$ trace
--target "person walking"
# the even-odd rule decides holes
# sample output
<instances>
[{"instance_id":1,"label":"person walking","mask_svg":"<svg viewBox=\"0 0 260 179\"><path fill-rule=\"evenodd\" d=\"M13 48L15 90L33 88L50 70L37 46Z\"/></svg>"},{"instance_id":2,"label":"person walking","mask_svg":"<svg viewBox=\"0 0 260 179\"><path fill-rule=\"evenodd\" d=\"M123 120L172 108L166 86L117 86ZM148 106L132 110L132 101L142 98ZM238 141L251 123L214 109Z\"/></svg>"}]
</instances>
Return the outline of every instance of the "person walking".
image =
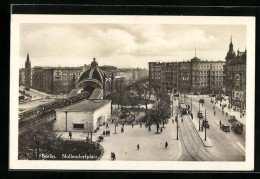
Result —
<instances>
[{"instance_id":1,"label":"person walking","mask_svg":"<svg viewBox=\"0 0 260 179\"><path fill-rule=\"evenodd\" d=\"M69 134L70 140L72 138L72 134L70 130L69 132Z\"/></svg>"},{"instance_id":2,"label":"person walking","mask_svg":"<svg viewBox=\"0 0 260 179\"><path fill-rule=\"evenodd\" d=\"M222 122L221 124L221 119L219 123L221 127Z\"/></svg>"},{"instance_id":3,"label":"person walking","mask_svg":"<svg viewBox=\"0 0 260 179\"><path fill-rule=\"evenodd\" d=\"M140 148L139 144L137 144L137 150L141 149Z\"/></svg>"},{"instance_id":4,"label":"person walking","mask_svg":"<svg viewBox=\"0 0 260 179\"><path fill-rule=\"evenodd\" d=\"M108 128L108 123L106 123L106 128Z\"/></svg>"},{"instance_id":5,"label":"person walking","mask_svg":"<svg viewBox=\"0 0 260 179\"><path fill-rule=\"evenodd\" d=\"M183 123L183 119L182 117L182 121Z\"/></svg>"},{"instance_id":6,"label":"person walking","mask_svg":"<svg viewBox=\"0 0 260 179\"><path fill-rule=\"evenodd\" d=\"M134 127L134 123L132 121L132 129Z\"/></svg>"},{"instance_id":7,"label":"person walking","mask_svg":"<svg viewBox=\"0 0 260 179\"><path fill-rule=\"evenodd\" d=\"M168 146L168 142L166 140L165 145L166 150Z\"/></svg>"},{"instance_id":8,"label":"person walking","mask_svg":"<svg viewBox=\"0 0 260 179\"><path fill-rule=\"evenodd\" d=\"M214 115L216 115L216 111L214 111Z\"/></svg>"}]
</instances>

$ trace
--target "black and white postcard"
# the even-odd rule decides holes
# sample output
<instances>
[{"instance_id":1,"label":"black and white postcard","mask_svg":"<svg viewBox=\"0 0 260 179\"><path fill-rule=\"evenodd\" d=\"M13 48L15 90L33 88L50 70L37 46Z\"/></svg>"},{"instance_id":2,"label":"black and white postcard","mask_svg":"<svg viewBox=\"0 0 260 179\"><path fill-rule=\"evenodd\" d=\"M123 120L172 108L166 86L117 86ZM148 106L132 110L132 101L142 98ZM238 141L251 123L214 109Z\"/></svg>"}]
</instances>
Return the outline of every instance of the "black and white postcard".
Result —
<instances>
[{"instance_id":1,"label":"black and white postcard","mask_svg":"<svg viewBox=\"0 0 260 179\"><path fill-rule=\"evenodd\" d=\"M255 17L222 16L118 16L78 15L16 15L11 15L10 103L10 169L46 169L69 170L183 170L252 171L254 167L254 156L255 42Z\"/></svg>"}]
</instances>

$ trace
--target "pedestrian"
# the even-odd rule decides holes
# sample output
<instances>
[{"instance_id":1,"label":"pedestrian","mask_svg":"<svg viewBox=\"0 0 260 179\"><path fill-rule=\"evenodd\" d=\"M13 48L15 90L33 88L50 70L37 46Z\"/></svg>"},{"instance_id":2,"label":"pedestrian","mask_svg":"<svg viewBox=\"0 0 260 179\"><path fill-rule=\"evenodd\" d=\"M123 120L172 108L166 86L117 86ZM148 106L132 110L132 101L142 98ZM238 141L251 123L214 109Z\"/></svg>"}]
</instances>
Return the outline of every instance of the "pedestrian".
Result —
<instances>
[{"instance_id":1,"label":"pedestrian","mask_svg":"<svg viewBox=\"0 0 260 179\"><path fill-rule=\"evenodd\" d=\"M137 144L137 150L141 149L140 148L139 144Z\"/></svg>"},{"instance_id":2,"label":"pedestrian","mask_svg":"<svg viewBox=\"0 0 260 179\"><path fill-rule=\"evenodd\" d=\"M183 119L182 117L182 121L183 123Z\"/></svg>"},{"instance_id":3,"label":"pedestrian","mask_svg":"<svg viewBox=\"0 0 260 179\"><path fill-rule=\"evenodd\" d=\"M216 111L214 111L214 115L216 115Z\"/></svg>"},{"instance_id":4,"label":"pedestrian","mask_svg":"<svg viewBox=\"0 0 260 179\"><path fill-rule=\"evenodd\" d=\"M124 131L123 126L121 129L121 133L125 132Z\"/></svg>"},{"instance_id":5,"label":"pedestrian","mask_svg":"<svg viewBox=\"0 0 260 179\"><path fill-rule=\"evenodd\" d=\"M108 123L106 123L106 128L108 128Z\"/></svg>"},{"instance_id":6,"label":"pedestrian","mask_svg":"<svg viewBox=\"0 0 260 179\"><path fill-rule=\"evenodd\" d=\"M166 150L168 146L168 142L166 140L165 145Z\"/></svg>"},{"instance_id":7,"label":"pedestrian","mask_svg":"<svg viewBox=\"0 0 260 179\"><path fill-rule=\"evenodd\" d=\"M132 129L134 127L134 123L132 123Z\"/></svg>"},{"instance_id":8,"label":"pedestrian","mask_svg":"<svg viewBox=\"0 0 260 179\"><path fill-rule=\"evenodd\" d=\"M69 136L71 140L72 137L72 133L73 132L69 131Z\"/></svg>"},{"instance_id":9,"label":"pedestrian","mask_svg":"<svg viewBox=\"0 0 260 179\"><path fill-rule=\"evenodd\" d=\"M114 121L112 118L112 125Z\"/></svg>"},{"instance_id":10,"label":"pedestrian","mask_svg":"<svg viewBox=\"0 0 260 179\"><path fill-rule=\"evenodd\" d=\"M221 124L221 119L219 123L221 127L222 122Z\"/></svg>"},{"instance_id":11,"label":"pedestrian","mask_svg":"<svg viewBox=\"0 0 260 179\"><path fill-rule=\"evenodd\" d=\"M150 133L151 129L151 128L149 124L149 128L148 129Z\"/></svg>"},{"instance_id":12,"label":"pedestrian","mask_svg":"<svg viewBox=\"0 0 260 179\"><path fill-rule=\"evenodd\" d=\"M161 131L162 134L163 130L162 127L160 131Z\"/></svg>"},{"instance_id":13,"label":"pedestrian","mask_svg":"<svg viewBox=\"0 0 260 179\"><path fill-rule=\"evenodd\" d=\"M142 123L140 121L140 127L142 127Z\"/></svg>"},{"instance_id":14,"label":"pedestrian","mask_svg":"<svg viewBox=\"0 0 260 179\"><path fill-rule=\"evenodd\" d=\"M226 116L227 118L228 114L226 111Z\"/></svg>"}]
</instances>

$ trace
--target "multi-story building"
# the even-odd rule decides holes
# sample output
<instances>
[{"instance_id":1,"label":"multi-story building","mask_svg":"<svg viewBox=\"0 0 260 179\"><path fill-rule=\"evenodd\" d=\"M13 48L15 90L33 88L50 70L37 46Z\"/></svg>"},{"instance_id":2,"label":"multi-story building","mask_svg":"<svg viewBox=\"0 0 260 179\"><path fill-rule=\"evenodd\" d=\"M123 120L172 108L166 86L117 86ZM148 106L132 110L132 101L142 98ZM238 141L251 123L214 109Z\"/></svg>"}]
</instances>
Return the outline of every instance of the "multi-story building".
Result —
<instances>
[{"instance_id":1,"label":"multi-story building","mask_svg":"<svg viewBox=\"0 0 260 179\"><path fill-rule=\"evenodd\" d=\"M149 93L153 93L153 92L158 90L162 90L162 78L161 80L162 64L164 63L156 62L149 62Z\"/></svg>"},{"instance_id":2,"label":"multi-story building","mask_svg":"<svg viewBox=\"0 0 260 179\"><path fill-rule=\"evenodd\" d=\"M125 78L127 82L127 84L131 84L134 83L140 79L146 77L148 77L148 70L144 69L136 68L138 69L127 68L125 69L118 69L113 73L115 77L116 76L121 76L125 77Z\"/></svg>"},{"instance_id":3,"label":"multi-story building","mask_svg":"<svg viewBox=\"0 0 260 179\"><path fill-rule=\"evenodd\" d=\"M178 92L182 92L186 93L190 92L191 88L192 76L191 65L192 64L188 61L184 62L179 62L178 65L178 76L177 80L178 86Z\"/></svg>"},{"instance_id":4,"label":"multi-story building","mask_svg":"<svg viewBox=\"0 0 260 179\"><path fill-rule=\"evenodd\" d=\"M24 86L25 84L25 70L26 69L22 68L20 69L19 70L19 86L22 86L20 85Z\"/></svg>"},{"instance_id":5,"label":"multi-story building","mask_svg":"<svg viewBox=\"0 0 260 179\"><path fill-rule=\"evenodd\" d=\"M32 88L37 90L40 91L51 94L67 94L74 88L76 84L83 72L87 70L90 67L86 65L79 67L42 67L36 66L32 68L31 67L31 63L29 59L29 54L27 54L27 58L25 64L25 68L20 69L19 72L19 83L20 85L24 85L27 89Z\"/></svg>"},{"instance_id":6,"label":"multi-story building","mask_svg":"<svg viewBox=\"0 0 260 179\"><path fill-rule=\"evenodd\" d=\"M225 60L226 58L225 73L225 81L226 93L229 97L231 105L237 106L238 107L242 110L246 109L246 67L247 55L247 51L241 52L238 49L237 54L236 54L233 49L232 38L231 41L229 45L229 52L228 50Z\"/></svg>"},{"instance_id":7,"label":"multi-story building","mask_svg":"<svg viewBox=\"0 0 260 179\"><path fill-rule=\"evenodd\" d=\"M203 61L196 57L195 57L189 61L177 62L160 63L156 62L149 62L149 76L150 92L156 89L161 89L159 90L165 89L169 91L174 93L179 92L188 93L190 92L197 93L205 91L205 89L209 89L206 91L216 93L223 89L223 79L224 75L223 71L223 67L225 63L224 61Z\"/></svg>"}]
</instances>

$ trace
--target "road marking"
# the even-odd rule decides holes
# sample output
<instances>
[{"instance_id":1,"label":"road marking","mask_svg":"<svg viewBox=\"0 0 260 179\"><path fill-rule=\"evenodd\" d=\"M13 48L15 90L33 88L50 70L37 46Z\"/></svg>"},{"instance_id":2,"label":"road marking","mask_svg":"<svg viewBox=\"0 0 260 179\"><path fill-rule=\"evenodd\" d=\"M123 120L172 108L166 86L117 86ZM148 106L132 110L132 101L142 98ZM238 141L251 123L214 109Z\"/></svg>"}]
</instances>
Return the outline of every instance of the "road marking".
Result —
<instances>
[{"instance_id":1,"label":"road marking","mask_svg":"<svg viewBox=\"0 0 260 179\"><path fill-rule=\"evenodd\" d=\"M239 142L235 142L234 140L234 142L245 154L245 147Z\"/></svg>"}]
</instances>

